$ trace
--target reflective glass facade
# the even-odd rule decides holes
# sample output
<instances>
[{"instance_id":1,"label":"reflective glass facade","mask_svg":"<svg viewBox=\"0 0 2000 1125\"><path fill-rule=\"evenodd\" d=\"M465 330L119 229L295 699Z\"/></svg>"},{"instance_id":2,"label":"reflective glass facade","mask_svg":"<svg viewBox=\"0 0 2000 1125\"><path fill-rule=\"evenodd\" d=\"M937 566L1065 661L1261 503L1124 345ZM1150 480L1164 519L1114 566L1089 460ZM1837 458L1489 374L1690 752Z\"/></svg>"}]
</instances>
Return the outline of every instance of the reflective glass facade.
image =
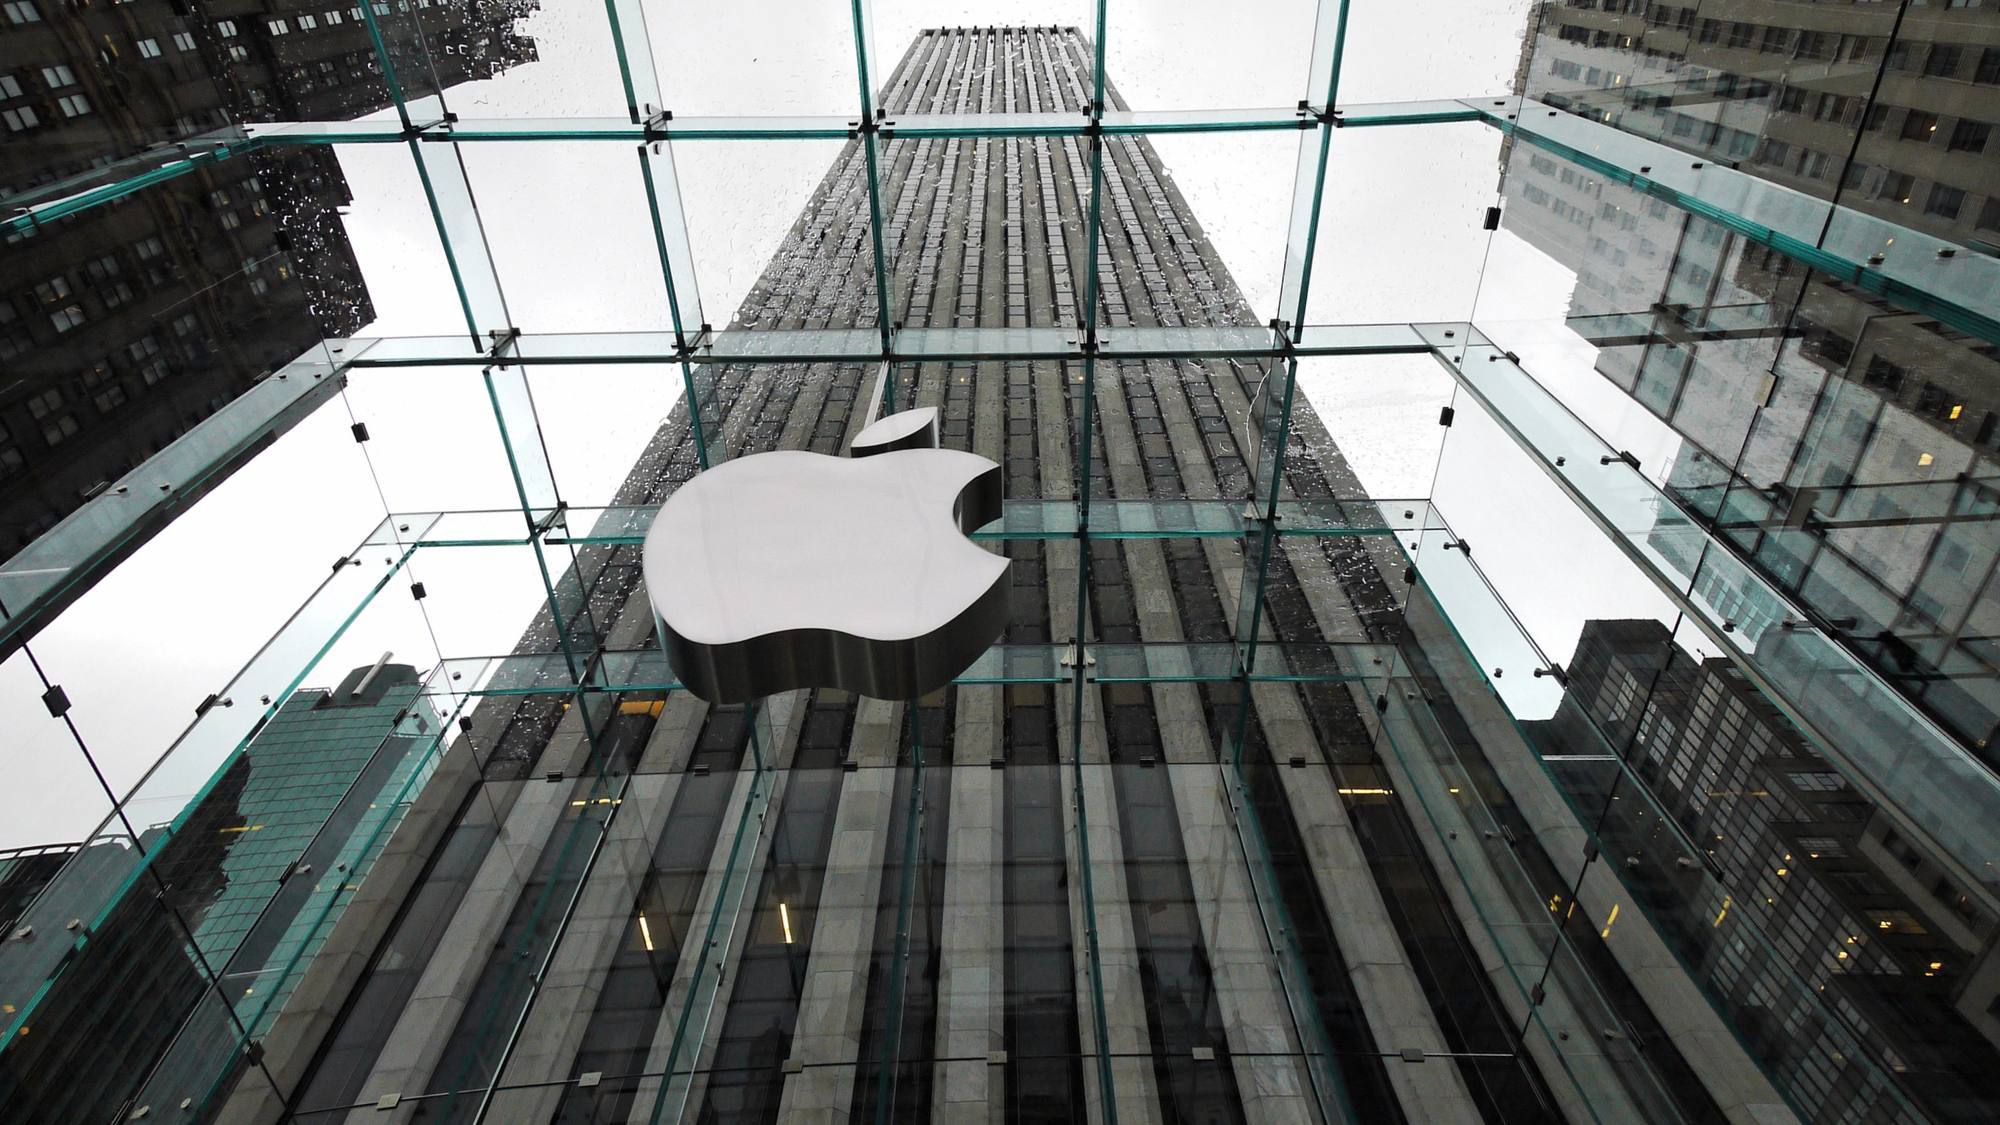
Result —
<instances>
[{"instance_id":1,"label":"reflective glass facade","mask_svg":"<svg viewBox=\"0 0 2000 1125\"><path fill-rule=\"evenodd\" d=\"M1099 4L1049 24L932 28L879 44L867 5L835 10L828 64L849 95L766 117L676 86L677 16L631 0L560 11L616 65L532 117L492 112L478 80L540 64L520 6L405 3L241 13L7 4L10 119L5 420L20 542L0 572L6 648L18 649L222 479L336 396L370 460L382 517L129 793L106 781L88 713L34 663L37 704L116 805L85 842L0 856L0 1112L8 1121L949 1121L1970 1122L2000 1117L2000 770L1988 586L2000 276L1984 215L2000 26L1983 8L1908 4L1540 5L1528 13L1515 88L1463 100L1349 104L1347 5L1271 17L1302 49L1273 63L1287 94L1158 109L1123 97L1106 48L1146 16ZM645 596L639 542L672 491L723 461L788 448L839 455L869 419L936 406L944 442L1004 467L1005 515L972 537L1011 562L1008 631L948 689L906 701L817 689L712 707L674 682ZM1381 137L1415 149L1471 129L1499 185L1397 220L1478 247L1477 285L1452 319L1357 324L1343 281L1429 267L1343 255L1367 217L1335 203ZM398 251L448 291L446 320L383 336L340 215L349 179L391 157L420 237ZM712 279L729 223L689 203L712 151L788 152L797 213L733 311ZM1174 165L1214 139L1281 145L1294 177L1267 261L1226 259ZM424 468L480 502L421 512L392 505L388 447L420 399L364 420L347 388L390 377L459 393L425 422L482 434L482 456ZM599 488L558 419L574 409L665 416ZM460 639L440 604L465 588L493 607L537 606L510 650ZM354 668L336 654L421 630L438 658ZM583 277L602 255L605 306L549 304L544 274ZM560 198L522 169L625 169ZM1384 447L1415 467L1406 498L1371 488ZM1388 430L1362 425L1374 392L1404 396ZM592 220L620 243L550 248Z\"/></svg>"}]
</instances>

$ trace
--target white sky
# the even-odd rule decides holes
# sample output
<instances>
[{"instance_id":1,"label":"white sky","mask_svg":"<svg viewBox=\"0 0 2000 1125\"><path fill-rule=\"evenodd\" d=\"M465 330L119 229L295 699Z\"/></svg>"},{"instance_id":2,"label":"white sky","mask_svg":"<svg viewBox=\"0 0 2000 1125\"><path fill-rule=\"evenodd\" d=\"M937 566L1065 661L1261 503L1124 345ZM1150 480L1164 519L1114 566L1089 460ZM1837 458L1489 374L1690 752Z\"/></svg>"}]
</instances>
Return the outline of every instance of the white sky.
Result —
<instances>
[{"instance_id":1,"label":"white sky","mask_svg":"<svg viewBox=\"0 0 2000 1125\"><path fill-rule=\"evenodd\" d=\"M356 372L346 400L325 407L189 511L41 633L32 648L74 702L72 716L121 793L186 729L198 701L223 687L356 544L391 510L498 508L514 503L490 407L476 371ZM1515 305L1530 317L1560 316L1573 277L1503 233L1511 274L1497 292L1479 289L1489 242L1478 221L1497 190L1498 134L1476 125L1347 130L1337 134L1310 319L1318 323L1454 320ZM515 322L529 332L662 328L662 288L631 145L466 145L466 161ZM647 7L667 104L678 114L846 113L855 99L846 3L672 2ZM1263 0L1217 8L1184 2L1116 2L1107 38L1111 79L1134 108L1291 106L1301 95L1314 8L1297 0ZM426 669L440 657L506 652L533 611L539 582L523 549L430 550L382 594L305 682L328 685L386 651ZM721 325L740 302L839 148L837 142L683 143L676 150L708 320ZM1353 0L1342 103L1483 95L1506 89L1518 54L1526 0ZM339 151L356 199L347 224L380 318L364 335L456 333L463 323L406 148L382 144ZM1299 138L1294 133L1158 139L1164 162L1262 318L1271 315ZM1376 495L1428 495L1451 384L1432 362L1392 358L1315 365L1304 386ZM602 504L680 393L674 369L537 370L537 406L561 487L572 505ZM80 838L109 810L60 724L47 717L25 658L0 664L0 801L0 847ZM446 95L460 116L624 116L601 0L549 0L527 24L542 60ZM1088 4L876 3L873 14L885 73L923 26L1092 23ZM1530 626L1562 660L1584 616L1629 616L1639 590L1616 587L1595 598L1529 580ZM1545 572L1518 511L1462 501L1446 512L1489 565L1516 555L1522 574ZM1490 481L1496 465L1538 479L1505 448L1454 432L1440 497L1457 482ZM426 582L428 624L406 590L411 576ZM374 438L358 447L348 432L350 407Z\"/></svg>"}]
</instances>

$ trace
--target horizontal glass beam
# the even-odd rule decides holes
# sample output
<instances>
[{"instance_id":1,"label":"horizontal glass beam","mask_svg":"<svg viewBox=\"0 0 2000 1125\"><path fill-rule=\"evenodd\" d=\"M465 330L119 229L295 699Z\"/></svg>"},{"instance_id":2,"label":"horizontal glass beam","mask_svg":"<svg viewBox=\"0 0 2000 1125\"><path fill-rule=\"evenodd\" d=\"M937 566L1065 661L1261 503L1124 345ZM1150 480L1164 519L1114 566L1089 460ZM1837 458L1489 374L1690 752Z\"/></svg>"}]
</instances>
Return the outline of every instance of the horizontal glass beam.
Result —
<instances>
[{"instance_id":1,"label":"horizontal glass beam","mask_svg":"<svg viewBox=\"0 0 2000 1125\"><path fill-rule=\"evenodd\" d=\"M672 332L618 332L579 334L524 334L516 338L507 362L524 364L739 363L787 363L968 362L986 360L1113 360L1261 358L1383 354L1420 354L1433 349L1422 325L1311 326L1302 330L1297 344L1286 346L1263 327L1187 327L1103 329L1098 333L1096 350L1088 352L1076 330L1060 328L910 328L892 332L887 354L875 329L710 331L683 350ZM490 352L475 347L466 335L364 338L340 342L347 362L356 367L484 366L494 362Z\"/></svg>"},{"instance_id":2,"label":"horizontal glass beam","mask_svg":"<svg viewBox=\"0 0 2000 1125\"><path fill-rule=\"evenodd\" d=\"M1465 100L1465 104L1501 130L1598 173L1787 254L1796 261L1990 342L2000 344L2000 260L1930 235L1829 202L1539 102L1518 98Z\"/></svg>"},{"instance_id":3,"label":"horizontal glass beam","mask_svg":"<svg viewBox=\"0 0 2000 1125\"><path fill-rule=\"evenodd\" d=\"M1991 905L2000 905L2000 780L1836 640L1811 627L1809 616L1711 536L1637 469L1497 347L1475 332L1460 357L1440 358L1462 386L1624 554L1826 754L1858 788L1900 820L1912 836L1930 840L1941 862L1978 888Z\"/></svg>"},{"instance_id":4,"label":"horizontal glass beam","mask_svg":"<svg viewBox=\"0 0 2000 1125\"><path fill-rule=\"evenodd\" d=\"M1090 536L1108 539L1236 538L1257 528L1241 500L1099 500L1091 505ZM1395 535L1436 526L1427 500L1348 500L1280 501L1277 506L1277 535L1300 537ZM384 525L383 536L408 536L398 529L426 525L419 547L482 547L523 545L531 541L519 510L507 509L400 514ZM544 543L579 545L635 545L644 541L659 505L565 508L540 537ZM1002 518L971 534L974 540L1069 539L1077 537L1079 508L1075 500L1006 500Z\"/></svg>"},{"instance_id":5,"label":"horizontal glass beam","mask_svg":"<svg viewBox=\"0 0 2000 1125\"><path fill-rule=\"evenodd\" d=\"M1086 679L1108 683L1228 682L1237 679L1236 645L1222 642L1102 644L1085 647ZM1385 679L1393 650L1379 644L1263 644L1249 678L1262 682L1365 682ZM562 652L447 659L440 684L460 695L523 695L577 692ZM953 681L959 684L1073 683L1075 650L1068 644L1000 645L993 646ZM682 686L660 650L599 652L598 675L581 689L585 694L683 690Z\"/></svg>"},{"instance_id":6,"label":"horizontal glass beam","mask_svg":"<svg viewBox=\"0 0 2000 1125\"><path fill-rule=\"evenodd\" d=\"M186 508L338 392L346 383L341 365L329 352L318 347L256 384L93 497L0 566L0 659L13 652L115 566L177 518Z\"/></svg>"}]
</instances>

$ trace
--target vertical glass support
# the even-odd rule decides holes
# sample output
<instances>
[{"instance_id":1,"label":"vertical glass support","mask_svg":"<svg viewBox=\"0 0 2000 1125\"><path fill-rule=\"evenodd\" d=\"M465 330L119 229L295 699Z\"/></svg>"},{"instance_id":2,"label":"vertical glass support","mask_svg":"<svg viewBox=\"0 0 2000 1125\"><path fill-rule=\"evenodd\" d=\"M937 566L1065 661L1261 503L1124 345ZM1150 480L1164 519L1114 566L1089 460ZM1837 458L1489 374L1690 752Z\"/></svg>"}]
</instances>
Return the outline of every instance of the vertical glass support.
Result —
<instances>
[{"instance_id":1,"label":"vertical glass support","mask_svg":"<svg viewBox=\"0 0 2000 1125\"><path fill-rule=\"evenodd\" d=\"M711 329L704 316L679 187L671 140L663 136L637 148L668 298L677 346L684 354L698 345ZM726 456L719 441L721 410L710 365L685 363L681 366L698 463L704 470Z\"/></svg>"},{"instance_id":2,"label":"vertical glass support","mask_svg":"<svg viewBox=\"0 0 2000 1125\"><path fill-rule=\"evenodd\" d=\"M488 353L507 341L514 331L472 192L456 142L411 138L409 144L433 214L475 348Z\"/></svg>"},{"instance_id":3,"label":"vertical glass support","mask_svg":"<svg viewBox=\"0 0 2000 1125\"><path fill-rule=\"evenodd\" d=\"M662 107L663 99L650 45L650 40L640 0L606 0L606 9L631 121L642 124L653 107Z\"/></svg>"},{"instance_id":4,"label":"vertical glass support","mask_svg":"<svg viewBox=\"0 0 2000 1125\"><path fill-rule=\"evenodd\" d=\"M1294 197L1281 279L1278 318L1296 327L1306 323L1308 295L1334 120L1333 113L1342 63L1349 0L1322 0L1317 19L1305 102L1301 112L1316 114L1320 126L1302 135L1295 177Z\"/></svg>"},{"instance_id":5,"label":"vertical glass support","mask_svg":"<svg viewBox=\"0 0 2000 1125\"><path fill-rule=\"evenodd\" d=\"M1096 9L1094 100L1089 108L1090 184L1086 207L1085 237L1086 259L1084 300L1080 310L1083 378L1076 413L1079 436L1077 471L1077 588L1073 672L1071 762L1074 773L1074 810L1082 907L1084 914L1099 1101L1104 1125L1117 1125L1117 1097L1111 1063L1108 1023L1102 976L1102 957L1093 884L1084 766L1084 698L1090 684L1084 647L1089 636L1089 583L1092 557L1089 524L1092 490L1092 454L1095 389L1103 169L1103 84L1106 14L1105 0L1097 0Z\"/></svg>"},{"instance_id":6,"label":"vertical glass support","mask_svg":"<svg viewBox=\"0 0 2000 1125\"><path fill-rule=\"evenodd\" d=\"M890 353L893 325L891 321L889 275L882 233L883 218L880 180L877 113L872 85L874 49L871 11L867 0L851 0L859 91L860 117L857 130L864 152L870 213L870 230L874 267L878 329L884 354ZM885 400L886 409L894 411L894 402Z\"/></svg>"}]
</instances>

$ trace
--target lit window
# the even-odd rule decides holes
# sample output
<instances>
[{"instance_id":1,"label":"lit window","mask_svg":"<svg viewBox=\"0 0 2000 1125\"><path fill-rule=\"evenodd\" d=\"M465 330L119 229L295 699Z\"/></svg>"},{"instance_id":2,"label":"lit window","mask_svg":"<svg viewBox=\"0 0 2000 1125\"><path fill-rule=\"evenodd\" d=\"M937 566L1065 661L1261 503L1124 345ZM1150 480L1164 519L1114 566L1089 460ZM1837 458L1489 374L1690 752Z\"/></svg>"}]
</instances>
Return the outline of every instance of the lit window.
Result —
<instances>
[{"instance_id":1,"label":"lit window","mask_svg":"<svg viewBox=\"0 0 2000 1125\"><path fill-rule=\"evenodd\" d=\"M249 53L248 49L240 45L231 45L228 49L228 54L231 61L238 62L246 61L249 57Z\"/></svg>"},{"instance_id":2,"label":"lit window","mask_svg":"<svg viewBox=\"0 0 2000 1125\"><path fill-rule=\"evenodd\" d=\"M316 18L310 14L300 14L297 18L298 25L301 30L311 30L316 29L317 25Z\"/></svg>"},{"instance_id":3,"label":"lit window","mask_svg":"<svg viewBox=\"0 0 2000 1125\"><path fill-rule=\"evenodd\" d=\"M10 22L19 25L40 21L41 17L36 5L30 0L9 0L0 9L4 11Z\"/></svg>"},{"instance_id":4,"label":"lit window","mask_svg":"<svg viewBox=\"0 0 2000 1125\"><path fill-rule=\"evenodd\" d=\"M27 106L0 111L0 118L3 118L11 131L21 131L34 127L40 123L38 118L33 109Z\"/></svg>"},{"instance_id":5,"label":"lit window","mask_svg":"<svg viewBox=\"0 0 2000 1125\"><path fill-rule=\"evenodd\" d=\"M217 33L223 38L234 37L239 33L235 22L227 19L216 23Z\"/></svg>"},{"instance_id":6,"label":"lit window","mask_svg":"<svg viewBox=\"0 0 2000 1125\"><path fill-rule=\"evenodd\" d=\"M341 12L337 10L330 10L325 13L324 17L326 22L330 26L338 25L343 22L345 18Z\"/></svg>"},{"instance_id":7,"label":"lit window","mask_svg":"<svg viewBox=\"0 0 2000 1125\"><path fill-rule=\"evenodd\" d=\"M52 313L50 317L52 323L57 332L65 332L83 323L85 319L80 306L72 305Z\"/></svg>"},{"instance_id":8,"label":"lit window","mask_svg":"<svg viewBox=\"0 0 2000 1125\"><path fill-rule=\"evenodd\" d=\"M274 36L284 35L290 32L289 23L284 19L280 18L267 21L267 27L270 33Z\"/></svg>"},{"instance_id":9,"label":"lit window","mask_svg":"<svg viewBox=\"0 0 2000 1125\"><path fill-rule=\"evenodd\" d=\"M184 52L196 50L196 46L193 36L186 32L178 32L173 35L173 42L177 49Z\"/></svg>"},{"instance_id":10,"label":"lit window","mask_svg":"<svg viewBox=\"0 0 2000 1125\"><path fill-rule=\"evenodd\" d=\"M252 294L260 296L265 295L269 289L269 285L267 280L260 277L252 280L249 287Z\"/></svg>"},{"instance_id":11,"label":"lit window","mask_svg":"<svg viewBox=\"0 0 2000 1125\"><path fill-rule=\"evenodd\" d=\"M169 374L169 368L165 357L143 366L139 369L139 373L146 385L151 386L163 379Z\"/></svg>"},{"instance_id":12,"label":"lit window","mask_svg":"<svg viewBox=\"0 0 2000 1125\"><path fill-rule=\"evenodd\" d=\"M218 218L223 229L238 229L241 225L241 219L235 211L225 211L220 214Z\"/></svg>"},{"instance_id":13,"label":"lit window","mask_svg":"<svg viewBox=\"0 0 2000 1125\"><path fill-rule=\"evenodd\" d=\"M0 75L0 97L11 98L22 96L23 91L17 79L9 75Z\"/></svg>"},{"instance_id":14,"label":"lit window","mask_svg":"<svg viewBox=\"0 0 2000 1125\"><path fill-rule=\"evenodd\" d=\"M162 51L156 39L150 38L139 40L134 44L138 53L143 58L156 58L162 56Z\"/></svg>"},{"instance_id":15,"label":"lit window","mask_svg":"<svg viewBox=\"0 0 2000 1125\"><path fill-rule=\"evenodd\" d=\"M59 99L58 103L66 117L78 117L90 114L93 109L84 94L67 95Z\"/></svg>"},{"instance_id":16,"label":"lit window","mask_svg":"<svg viewBox=\"0 0 2000 1125\"><path fill-rule=\"evenodd\" d=\"M59 275L35 286L35 292L38 298L45 303L52 303L71 295L72 289L65 276Z\"/></svg>"},{"instance_id":17,"label":"lit window","mask_svg":"<svg viewBox=\"0 0 2000 1125\"><path fill-rule=\"evenodd\" d=\"M42 75L45 83L52 89L57 89L75 84L76 80L73 71L67 65L57 65L42 68Z\"/></svg>"}]
</instances>

